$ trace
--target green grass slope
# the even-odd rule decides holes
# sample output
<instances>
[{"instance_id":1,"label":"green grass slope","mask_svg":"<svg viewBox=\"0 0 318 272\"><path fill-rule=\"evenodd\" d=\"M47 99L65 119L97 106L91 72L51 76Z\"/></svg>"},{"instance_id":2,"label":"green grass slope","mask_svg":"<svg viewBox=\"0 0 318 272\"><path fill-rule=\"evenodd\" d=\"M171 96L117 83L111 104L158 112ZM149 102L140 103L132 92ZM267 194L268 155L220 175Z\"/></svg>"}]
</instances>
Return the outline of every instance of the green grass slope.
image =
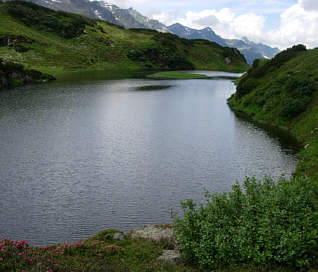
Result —
<instances>
[{"instance_id":1,"label":"green grass slope","mask_svg":"<svg viewBox=\"0 0 318 272\"><path fill-rule=\"evenodd\" d=\"M51 74L55 76L63 72L89 69L90 70L101 69L117 71L128 70L165 70L202 69L232 71L245 71L248 67L244 58L237 50L230 48L224 48L214 43L201 40L188 41L171 34L159 33L155 31L139 29L127 30L103 21L90 19L79 15L59 11L55 11L26 2L20 1L12 1L0 4L0 58L4 60L22 64L27 67Z\"/></svg>"},{"instance_id":2,"label":"green grass slope","mask_svg":"<svg viewBox=\"0 0 318 272\"><path fill-rule=\"evenodd\" d=\"M300 153L299 163L295 175L307 175L318 182L318 65L318 49L310 50L306 50L304 46L300 45L283 51L270 61L256 61L253 66L239 81L236 94L229 99L229 104L233 110L244 113L251 117L256 121L280 127L288 130L304 145L304 149Z\"/></svg>"}]
</instances>

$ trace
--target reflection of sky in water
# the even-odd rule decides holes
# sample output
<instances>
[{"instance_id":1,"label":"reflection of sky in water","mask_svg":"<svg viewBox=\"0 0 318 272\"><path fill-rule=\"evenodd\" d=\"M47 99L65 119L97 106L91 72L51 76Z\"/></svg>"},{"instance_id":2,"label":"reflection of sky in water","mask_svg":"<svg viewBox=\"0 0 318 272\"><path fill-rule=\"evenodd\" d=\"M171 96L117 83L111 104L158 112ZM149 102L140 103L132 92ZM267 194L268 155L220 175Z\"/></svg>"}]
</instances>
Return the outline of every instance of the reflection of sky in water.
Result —
<instances>
[{"instance_id":1,"label":"reflection of sky in water","mask_svg":"<svg viewBox=\"0 0 318 272\"><path fill-rule=\"evenodd\" d=\"M113 227L128 230L145 224L170 222L170 208L178 209L180 201L190 197L202 203L204 188L214 192L229 191L234 182L248 176L263 177L266 173L277 178L283 172L289 175L295 168L296 160L291 151L280 145L278 139L269 137L265 132L246 122L236 118L226 104L226 99L235 91L232 81L216 80L155 81L154 80L85 81L81 84L59 83L31 86L0 93L0 107L4 116L0 119L0 177L1 181L0 200L0 235L17 239L28 239L34 244L65 242L87 237L102 229ZM173 86L162 91L136 92L135 87L159 84Z\"/></svg>"}]
</instances>

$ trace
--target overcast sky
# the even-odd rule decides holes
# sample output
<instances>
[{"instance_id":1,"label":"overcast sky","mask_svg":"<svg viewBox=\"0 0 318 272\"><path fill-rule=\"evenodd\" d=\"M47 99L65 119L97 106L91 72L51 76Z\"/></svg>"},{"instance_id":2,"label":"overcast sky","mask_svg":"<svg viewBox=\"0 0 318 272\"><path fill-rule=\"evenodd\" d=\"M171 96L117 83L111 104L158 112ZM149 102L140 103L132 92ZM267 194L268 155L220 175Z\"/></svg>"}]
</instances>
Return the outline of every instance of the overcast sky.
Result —
<instances>
[{"instance_id":1,"label":"overcast sky","mask_svg":"<svg viewBox=\"0 0 318 272\"><path fill-rule=\"evenodd\" d=\"M116 4L121 7L133 7L145 15L158 20L167 25L178 22L189 27L200 29L206 27L210 27L218 34L225 38L239 38L246 37L251 40L257 42L261 42L284 49L294 44L302 43L311 48L318 47L318 0L109 0L109 2Z\"/></svg>"}]
</instances>

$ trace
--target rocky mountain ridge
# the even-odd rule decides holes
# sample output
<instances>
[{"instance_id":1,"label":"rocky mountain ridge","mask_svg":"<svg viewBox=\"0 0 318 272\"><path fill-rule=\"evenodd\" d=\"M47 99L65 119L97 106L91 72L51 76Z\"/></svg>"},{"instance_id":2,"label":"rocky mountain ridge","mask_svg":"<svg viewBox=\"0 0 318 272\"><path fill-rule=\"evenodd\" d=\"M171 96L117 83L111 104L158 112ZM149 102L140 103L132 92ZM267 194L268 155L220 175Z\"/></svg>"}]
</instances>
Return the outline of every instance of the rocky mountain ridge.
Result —
<instances>
[{"instance_id":1,"label":"rocky mountain ridge","mask_svg":"<svg viewBox=\"0 0 318 272\"><path fill-rule=\"evenodd\" d=\"M162 32L169 32L166 26L158 21L150 19L132 8L126 9L121 8L117 6L106 1L86 0L26 0L28 1L51 9L58 10L80 14L93 19L99 19L104 20L111 23L122 26L126 28L142 28L153 29ZM9 0L5 0L4 2L11 1Z\"/></svg>"},{"instance_id":2,"label":"rocky mountain ridge","mask_svg":"<svg viewBox=\"0 0 318 272\"><path fill-rule=\"evenodd\" d=\"M200 30L193 29L182 25L178 23L168 26L169 31L183 38L192 39L206 39L217 43L223 46L233 47L238 49L245 57L248 63L252 64L255 59L262 58L268 58L268 59L272 58L281 51L277 48L273 48L267 45L250 41L246 37L241 40L237 39L225 39L215 33L212 29L208 27Z\"/></svg>"}]
</instances>

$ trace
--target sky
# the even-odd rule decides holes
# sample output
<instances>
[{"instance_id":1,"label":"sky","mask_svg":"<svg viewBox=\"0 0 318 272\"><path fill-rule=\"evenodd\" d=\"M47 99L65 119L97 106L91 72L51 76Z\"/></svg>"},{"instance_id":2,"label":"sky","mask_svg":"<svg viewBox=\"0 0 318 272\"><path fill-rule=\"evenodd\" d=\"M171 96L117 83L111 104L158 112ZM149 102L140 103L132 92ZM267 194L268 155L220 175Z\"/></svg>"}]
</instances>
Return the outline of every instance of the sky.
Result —
<instances>
[{"instance_id":1,"label":"sky","mask_svg":"<svg viewBox=\"0 0 318 272\"><path fill-rule=\"evenodd\" d=\"M133 7L143 14L168 25L178 22L186 26L197 29L201 29L207 27L211 27L216 33L224 38L236 38L240 39L245 37L255 42L260 42L283 49L299 43L305 44L309 48L313 48L318 47L318 0L154 0L110 0L110 2L124 8Z\"/></svg>"}]
</instances>

